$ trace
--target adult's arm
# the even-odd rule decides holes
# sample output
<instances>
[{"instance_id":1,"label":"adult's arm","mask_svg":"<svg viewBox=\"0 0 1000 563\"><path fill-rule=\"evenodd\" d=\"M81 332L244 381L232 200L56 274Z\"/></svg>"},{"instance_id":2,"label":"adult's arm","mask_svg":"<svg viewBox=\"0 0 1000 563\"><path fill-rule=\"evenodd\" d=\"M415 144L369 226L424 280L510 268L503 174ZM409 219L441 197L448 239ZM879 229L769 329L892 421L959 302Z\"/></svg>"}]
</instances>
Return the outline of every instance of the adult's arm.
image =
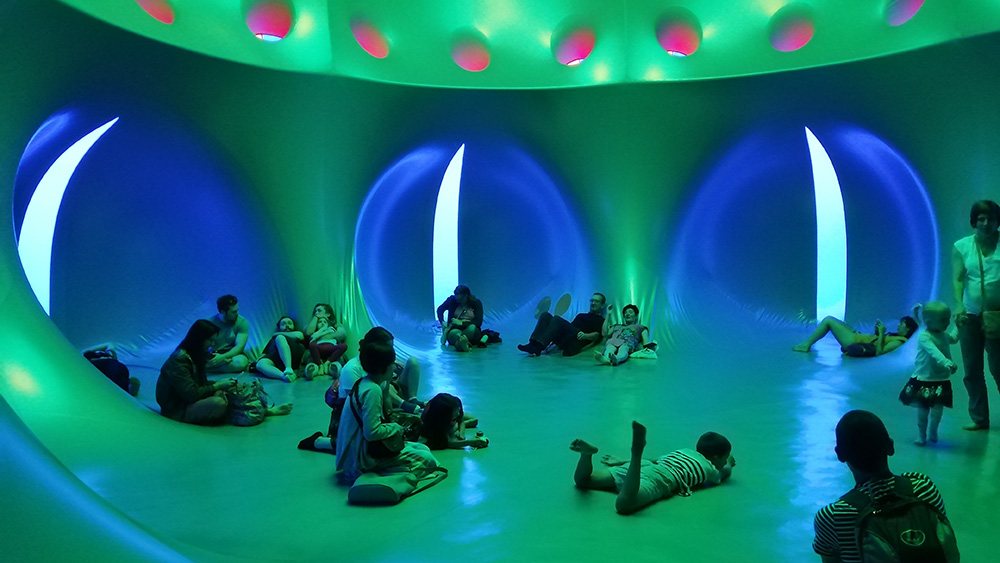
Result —
<instances>
[{"instance_id":1,"label":"adult's arm","mask_svg":"<svg viewBox=\"0 0 1000 563\"><path fill-rule=\"evenodd\" d=\"M965 314L964 300L965 286L967 279L967 273L964 258L957 248L953 246L952 255L952 282L954 306L953 313L957 316Z\"/></svg>"},{"instance_id":2,"label":"adult's arm","mask_svg":"<svg viewBox=\"0 0 1000 563\"><path fill-rule=\"evenodd\" d=\"M398 424L382 422L383 404L382 388L377 385L364 385L365 389L359 393L358 401L361 405L360 411L362 422L362 432L365 440L371 442L385 439L403 430Z\"/></svg>"},{"instance_id":3,"label":"adult's arm","mask_svg":"<svg viewBox=\"0 0 1000 563\"><path fill-rule=\"evenodd\" d=\"M640 334L640 343L644 348L649 342L649 330L645 326Z\"/></svg>"},{"instance_id":4,"label":"adult's arm","mask_svg":"<svg viewBox=\"0 0 1000 563\"><path fill-rule=\"evenodd\" d=\"M311 337L317 330L316 326L319 318L313 315L304 330L305 335Z\"/></svg>"},{"instance_id":5,"label":"adult's arm","mask_svg":"<svg viewBox=\"0 0 1000 563\"><path fill-rule=\"evenodd\" d=\"M209 382L200 386L195 380L193 361L183 357L173 356L162 366L160 377L165 379L178 397L182 399L184 403L190 405L213 394L216 389L216 384Z\"/></svg>"},{"instance_id":6,"label":"adult's arm","mask_svg":"<svg viewBox=\"0 0 1000 563\"><path fill-rule=\"evenodd\" d=\"M347 338L346 330L340 325L336 326L338 327L331 328L332 334L332 338L336 340L339 343L344 343Z\"/></svg>"},{"instance_id":7,"label":"adult's arm","mask_svg":"<svg viewBox=\"0 0 1000 563\"><path fill-rule=\"evenodd\" d=\"M245 347L248 340L249 332L249 323L244 319L240 319L244 322L237 322L234 346L229 350L223 353L217 355L212 359L216 362L227 361L240 354L244 353Z\"/></svg>"},{"instance_id":8,"label":"adult's arm","mask_svg":"<svg viewBox=\"0 0 1000 563\"><path fill-rule=\"evenodd\" d=\"M286 339L291 339L300 341L304 339L304 334L300 331L277 331L272 335L275 336L282 335L286 337Z\"/></svg>"},{"instance_id":9,"label":"adult's arm","mask_svg":"<svg viewBox=\"0 0 1000 563\"><path fill-rule=\"evenodd\" d=\"M436 311L438 323L444 324L444 314L446 311L449 312L449 318L452 305L453 297L449 296L443 303L439 305Z\"/></svg>"}]
</instances>

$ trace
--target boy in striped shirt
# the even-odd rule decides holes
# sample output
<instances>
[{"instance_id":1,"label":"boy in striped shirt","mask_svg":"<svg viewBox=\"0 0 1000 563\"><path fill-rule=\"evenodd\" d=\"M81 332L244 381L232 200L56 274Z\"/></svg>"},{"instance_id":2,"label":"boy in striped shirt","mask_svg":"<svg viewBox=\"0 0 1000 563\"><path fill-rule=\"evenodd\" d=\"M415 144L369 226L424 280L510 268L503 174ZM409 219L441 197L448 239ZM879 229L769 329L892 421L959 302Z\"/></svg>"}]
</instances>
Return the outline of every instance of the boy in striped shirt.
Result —
<instances>
[{"instance_id":1,"label":"boy in striped shirt","mask_svg":"<svg viewBox=\"0 0 1000 563\"><path fill-rule=\"evenodd\" d=\"M570 449L580 454L574 477L576 486L581 489L604 490L617 493L616 510L619 514L631 514L660 499L678 494L689 497L692 489L717 485L728 478L735 464L730 442L723 436L714 432L707 432L700 437L695 450L681 449L652 460L643 459L647 429L633 420L631 459L627 461L608 455L603 456L601 461L606 467L594 468L592 457L599 451L596 447L581 439L574 440L570 445Z\"/></svg>"},{"instance_id":2,"label":"boy in striped shirt","mask_svg":"<svg viewBox=\"0 0 1000 563\"><path fill-rule=\"evenodd\" d=\"M888 457L894 454L894 445L883 422L874 414L868 411L854 410L844 415L836 427L836 453L839 461L846 463L854 476L857 488L877 501L886 495L894 492L894 475L888 467ZM863 563L857 537L858 509L842 499L825 506L817 512L814 522L815 536L813 547L824 563ZM932 505L944 515L945 509L941 495L931 480L924 474L908 472L900 475L911 483L915 497Z\"/></svg>"}]
</instances>

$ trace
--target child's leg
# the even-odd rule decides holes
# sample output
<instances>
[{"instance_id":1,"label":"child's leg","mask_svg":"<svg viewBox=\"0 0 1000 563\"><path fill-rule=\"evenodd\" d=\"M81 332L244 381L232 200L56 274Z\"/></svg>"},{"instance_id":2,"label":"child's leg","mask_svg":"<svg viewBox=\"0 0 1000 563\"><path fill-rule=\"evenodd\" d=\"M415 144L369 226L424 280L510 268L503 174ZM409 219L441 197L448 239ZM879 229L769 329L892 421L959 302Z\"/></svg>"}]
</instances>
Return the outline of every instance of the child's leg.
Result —
<instances>
[{"instance_id":1,"label":"child's leg","mask_svg":"<svg viewBox=\"0 0 1000 563\"><path fill-rule=\"evenodd\" d=\"M570 446L571 450L581 454L574 475L574 480L577 487L583 489L591 489L611 491L616 491L614 480L607 468L594 469L592 457L598 452L597 448L581 439L575 439Z\"/></svg>"},{"instance_id":2,"label":"child's leg","mask_svg":"<svg viewBox=\"0 0 1000 563\"><path fill-rule=\"evenodd\" d=\"M320 349L321 345L317 342L313 341L309 343L309 351L312 363L319 365L323 363L323 358Z\"/></svg>"},{"instance_id":3,"label":"child's leg","mask_svg":"<svg viewBox=\"0 0 1000 563\"><path fill-rule=\"evenodd\" d=\"M926 407L918 404L917 409L917 416L918 438L915 442L916 445L921 446L925 445L927 440L927 434L928 418L930 410Z\"/></svg>"},{"instance_id":4,"label":"child's leg","mask_svg":"<svg viewBox=\"0 0 1000 563\"><path fill-rule=\"evenodd\" d=\"M938 429L943 413L943 405L938 404L930 408L928 430L928 440L932 443L938 443Z\"/></svg>"},{"instance_id":5,"label":"child's leg","mask_svg":"<svg viewBox=\"0 0 1000 563\"><path fill-rule=\"evenodd\" d=\"M642 457L646 443L646 428L634 420L632 426L633 432L631 454L631 458L623 484L616 501L616 511L620 514L631 514L650 503L656 500L648 491L640 491L640 484Z\"/></svg>"}]
</instances>

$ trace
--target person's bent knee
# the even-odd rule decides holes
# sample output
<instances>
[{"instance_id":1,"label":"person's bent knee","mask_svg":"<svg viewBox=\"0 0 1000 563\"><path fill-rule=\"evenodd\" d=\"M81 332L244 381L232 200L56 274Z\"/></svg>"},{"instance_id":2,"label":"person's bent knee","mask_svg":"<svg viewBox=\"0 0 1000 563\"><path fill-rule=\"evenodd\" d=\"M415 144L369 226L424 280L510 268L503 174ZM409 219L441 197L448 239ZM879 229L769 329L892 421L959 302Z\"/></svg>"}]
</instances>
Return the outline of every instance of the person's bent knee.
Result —
<instances>
[{"instance_id":1,"label":"person's bent knee","mask_svg":"<svg viewBox=\"0 0 1000 563\"><path fill-rule=\"evenodd\" d=\"M247 369L249 365L249 361L247 357L243 354L239 354L231 359L230 365L232 371L241 372Z\"/></svg>"},{"instance_id":2,"label":"person's bent knee","mask_svg":"<svg viewBox=\"0 0 1000 563\"><path fill-rule=\"evenodd\" d=\"M274 337L274 339L276 344L280 342L283 343L287 344L289 342L288 341L285 335L281 334L280 334Z\"/></svg>"}]
</instances>

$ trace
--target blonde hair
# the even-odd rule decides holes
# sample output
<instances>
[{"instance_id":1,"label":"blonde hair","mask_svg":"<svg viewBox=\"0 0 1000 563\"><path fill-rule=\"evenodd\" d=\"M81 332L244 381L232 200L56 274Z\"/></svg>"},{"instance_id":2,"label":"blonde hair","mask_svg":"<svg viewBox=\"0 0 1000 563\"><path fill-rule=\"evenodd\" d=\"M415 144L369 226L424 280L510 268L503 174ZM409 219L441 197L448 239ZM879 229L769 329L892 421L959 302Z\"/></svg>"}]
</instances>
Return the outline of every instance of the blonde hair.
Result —
<instances>
[{"instance_id":1,"label":"blonde hair","mask_svg":"<svg viewBox=\"0 0 1000 563\"><path fill-rule=\"evenodd\" d=\"M922 323L929 326L928 317L930 317L930 323L940 322L945 325L942 327L934 327L944 330L950 322L951 314L951 309L947 304L941 301L931 301L921 305L919 303L915 308L915 313L919 312Z\"/></svg>"}]
</instances>

